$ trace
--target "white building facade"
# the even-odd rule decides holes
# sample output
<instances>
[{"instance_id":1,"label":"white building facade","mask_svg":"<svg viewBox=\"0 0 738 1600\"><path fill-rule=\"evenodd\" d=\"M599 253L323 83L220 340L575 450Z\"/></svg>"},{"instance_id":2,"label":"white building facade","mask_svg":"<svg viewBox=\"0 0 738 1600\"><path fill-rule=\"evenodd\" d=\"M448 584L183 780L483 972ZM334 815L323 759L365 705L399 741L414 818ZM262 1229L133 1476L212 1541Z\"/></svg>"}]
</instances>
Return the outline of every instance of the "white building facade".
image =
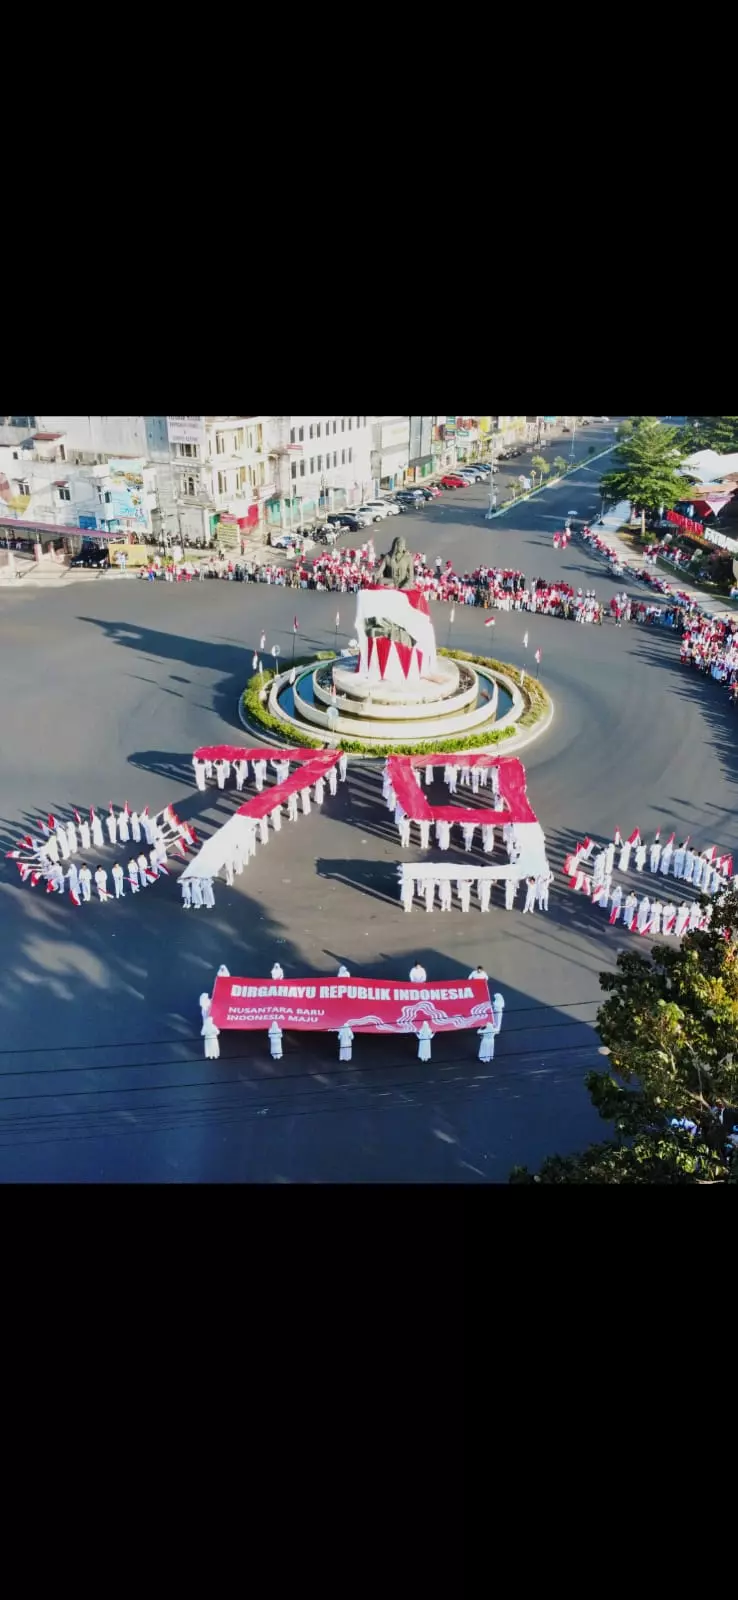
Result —
<instances>
[{"instance_id":1,"label":"white building facade","mask_svg":"<svg viewBox=\"0 0 738 1600\"><path fill-rule=\"evenodd\" d=\"M371 419L365 416L339 414L286 415L272 420L271 442L276 484L275 497L267 503L267 521L288 527L360 502L372 493L374 487L371 466Z\"/></svg>"}]
</instances>

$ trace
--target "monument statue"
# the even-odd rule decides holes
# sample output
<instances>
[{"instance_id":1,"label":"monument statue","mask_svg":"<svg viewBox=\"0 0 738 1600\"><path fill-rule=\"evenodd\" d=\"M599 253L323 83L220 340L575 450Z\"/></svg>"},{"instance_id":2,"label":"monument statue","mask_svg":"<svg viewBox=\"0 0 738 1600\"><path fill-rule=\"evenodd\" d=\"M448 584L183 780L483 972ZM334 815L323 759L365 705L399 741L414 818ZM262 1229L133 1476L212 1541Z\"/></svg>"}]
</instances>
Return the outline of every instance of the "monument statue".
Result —
<instances>
[{"instance_id":1,"label":"monument statue","mask_svg":"<svg viewBox=\"0 0 738 1600\"><path fill-rule=\"evenodd\" d=\"M400 590L414 587L415 582L413 562L402 537L397 535L394 539L389 553L380 556L373 573L373 582L384 587Z\"/></svg>"}]
</instances>

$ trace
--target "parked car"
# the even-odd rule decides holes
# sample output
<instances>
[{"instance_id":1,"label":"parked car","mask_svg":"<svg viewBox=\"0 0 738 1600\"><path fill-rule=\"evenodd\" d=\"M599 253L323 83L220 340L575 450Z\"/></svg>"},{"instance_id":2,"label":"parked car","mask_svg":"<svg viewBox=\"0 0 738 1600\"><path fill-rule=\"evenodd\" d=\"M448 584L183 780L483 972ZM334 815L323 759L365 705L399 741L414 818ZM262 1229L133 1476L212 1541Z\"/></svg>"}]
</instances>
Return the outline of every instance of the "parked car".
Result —
<instances>
[{"instance_id":1,"label":"parked car","mask_svg":"<svg viewBox=\"0 0 738 1600\"><path fill-rule=\"evenodd\" d=\"M316 541L330 546L334 544L340 535L341 529L339 526L326 522L314 530L314 537Z\"/></svg>"},{"instance_id":2,"label":"parked car","mask_svg":"<svg viewBox=\"0 0 738 1600\"><path fill-rule=\"evenodd\" d=\"M284 550L292 549L297 542L294 534L287 531L272 531L269 536L269 543L271 547Z\"/></svg>"},{"instance_id":3,"label":"parked car","mask_svg":"<svg viewBox=\"0 0 738 1600\"><path fill-rule=\"evenodd\" d=\"M355 520L361 529L370 526L374 521L379 520L375 514L364 506L352 506L349 513Z\"/></svg>"},{"instance_id":4,"label":"parked car","mask_svg":"<svg viewBox=\"0 0 738 1600\"><path fill-rule=\"evenodd\" d=\"M468 486L464 479L456 474L447 474L441 478L441 484L443 488L448 490L460 488Z\"/></svg>"},{"instance_id":5,"label":"parked car","mask_svg":"<svg viewBox=\"0 0 738 1600\"><path fill-rule=\"evenodd\" d=\"M465 467L458 469L458 475L465 479L470 483L484 482L484 474L472 467Z\"/></svg>"},{"instance_id":6,"label":"parked car","mask_svg":"<svg viewBox=\"0 0 738 1600\"><path fill-rule=\"evenodd\" d=\"M397 491L395 499L400 506L415 507L425 504L425 499L422 490L414 488L410 488Z\"/></svg>"},{"instance_id":7,"label":"parked car","mask_svg":"<svg viewBox=\"0 0 738 1600\"><path fill-rule=\"evenodd\" d=\"M397 509L391 500L387 499L372 498L367 500L365 504L368 508L377 510L378 514L385 516L398 514Z\"/></svg>"},{"instance_id":8,"label":"parked car","mask_svg":"<svg viewBox=\"0 0 738 1600\"><path fill-rule=\"evenodd\" d=\"M102 547L84 549L70 560L70 568L107 568L110 564L108 550Z\"/></svg>"},{"instance_id":9,"label":"parked car","mask_svg":"<svg viewBox=\"0 0 738 1600\"><path fill-rule=\"evenodd\" d=\"M429 485L421 490L422 497L424 501L431 501L437 497L439 497L441 492L436 485Z\"/></svg>"}]
</instances>

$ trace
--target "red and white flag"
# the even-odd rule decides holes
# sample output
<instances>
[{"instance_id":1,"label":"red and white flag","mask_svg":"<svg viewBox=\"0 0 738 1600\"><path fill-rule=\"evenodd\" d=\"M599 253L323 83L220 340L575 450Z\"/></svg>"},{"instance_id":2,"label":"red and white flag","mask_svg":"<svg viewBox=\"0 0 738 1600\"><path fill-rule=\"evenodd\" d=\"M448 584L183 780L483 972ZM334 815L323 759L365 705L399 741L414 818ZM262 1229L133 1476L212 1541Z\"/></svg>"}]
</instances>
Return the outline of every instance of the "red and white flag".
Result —
<instances>
[{"instance_id":1,"label":"red and white flag","mask_svg":"<svg viewBox=\"0 0 738 1600\"><path fill-rule=\"evenodd\" d=\"M675 832L672 832L666 842L664 849L671 847L673 847L675 838Z\"/></svg>"},{"instance_id":2,"label":"red and white flag","mask_svg":"<svg viewBox=\"0 0 738 1600\"><path fill-rule=\"evenodd\" d=\"M299 626L297 617L295 616L293 620L293 633L297 634Z\"/></svg>"},{"instance_id":3,"label":"red and white flag","mask_svg":"<svg viewBox=\"0 0 738 1600\"><path fill-rule=\"evenodd\" d=\"M74 807L74 814L77 825L81 825L81 818L78 810Z\"/></svg>"},{"instance_id":4,"label":"red and white flag","mask_svg":"<svg viewBox=\"0 0 738 1600\"><path fill-rule=\"evenodd\" d=\"M605 886L603 882L600 882L592 888L591 896L593 904L598 903L601 899L604 893Z\"/></svg>"},{"instance_id":5,"label":"red and white flag","mask_svg":"<svg viewBox=\"0 0 738 1600\"><path fill-rule=\"evenodd\" d=\"M620 827L616 827L614 835L614 843L617 848L621 847L623 842L621 832L619 828Z\"/></svg>"},{"instance_id":6,"label":"red and white flag","mask_svg":"<svg viewBox=\"0 0 738 1600\"><path fill-rule=\"evenodd\" d=\"M542 657L542 653L540 648L538 648L535 653L535 659L538 665L540 664Z\"/></svg>"},{"instance_id":7,"label":"red and white flag","mask_svg":"<svg viewBox=\"0 0 738 1600\"><path fill-rule=\"evenodd\" d=\"M495 625L495 618L490 618L484 621L484 627L490 627Z\"/></svg>"},{"instance_id":8,"label":"red and white flag","mask_svg":"<svg viewBox=\"0 0 738 1600\"><path fill-rule=\"evenodd\" d=\"M636 827L626 842L632 846L637 847L641 843L639 829Z\"/></svg>"},{"instance_id":9,"label":"red and white flag","mask_svg":"<svg viewBox=\"0 0 738 1600\"><path fill-rule=\"evenodd\" d=\"M31 886L34 888L39 881L41 877L41 872L37 870L31 873Z\"/></svg>"},{"instance_id":10,"label":"red and white flag","mask_svg":"<svg viewBox=\"0 0 738 1600\"><path fill-rule=\"evenodd\" d=\"M657 829L654 836L654 843L659 843L660 839L660 828Z\"/></svg>"},{"instance_id":11,"label":"red and white flag","mask_svg":"<svg viewBox=\"0 0 738 1600\"><path fill-rule=\"evenodd\" d=\"M49 814L48 819L48 826L50 831L54 831L57 825L55 819L53 815Z\"/></svg>"},{"instance_id":12,"label":"red and white flag","mask_svg":"<svg viewBox=\"0 0 738 1600\"><path fill-rule=\"evenodd\" d=\"M50 832L48 825L43 819L39 819L39 825L41 830L44 835L44 837L48 837Z\"/></svg>"},{"instance_id":13,"label":"red and white flag","mask_svg":"<svg viewBox=\"0 0 738 1600\"><path fill-rule=\"evenodd\" d=\"M70 889L69 894L70 898L75 906L79 907L81 902L78 894L74 890Z\"/></svg>"},{"instance_id":14,"label":"red and white flag","mask_svg":"<svg viewBox=\"0 0 738 1600\"><path fill-rule=\"evenodd\" d=\"M127 817L131 815L129 804L126 799L124 806L124 813Z\"/></svg>"}]
</instances>

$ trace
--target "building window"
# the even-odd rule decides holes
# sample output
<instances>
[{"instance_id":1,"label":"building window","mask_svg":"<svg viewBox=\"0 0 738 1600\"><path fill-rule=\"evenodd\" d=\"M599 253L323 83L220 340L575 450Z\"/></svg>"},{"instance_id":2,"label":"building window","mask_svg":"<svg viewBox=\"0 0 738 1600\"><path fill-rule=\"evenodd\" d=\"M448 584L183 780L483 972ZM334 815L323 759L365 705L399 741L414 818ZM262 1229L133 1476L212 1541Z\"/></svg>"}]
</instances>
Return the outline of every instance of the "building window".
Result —
<instances>
[{"instance_id":1,"label":"building window","mask_svg":"<svg viewBox=\"0 0 738 1600\"><path fill-rule=\"evenodd\" d=\"M112 500L112 495L111 491L107 490L104 493L104 504L110 504Z\"/></svg>"},{"instance_id":2,"label":"building window","mask_svg":"<svg viewBox=\"0 0 738 1600\"><path fill-rule=\"evenodd\" d=\"M311 456L310 461L310 471L311 477L314 473L315 469L315 458Z\"/></svg>"},{"instance_id":3,"label":"building window","mask_svg":"<svg viewBox=\"0 0 738 1600\"><path fill-rule=\"evenodd\" d=\"M63 501L69 502L71 499L71 494L69 488L64 487L59 489L59 499Z\"/></svg>"},{"instance_id":4,"label":"building window","mask_svg":"<svg viewBox=\"0 0 738 1600\"><path fill-rule=\"evenodd\" d=\"M305 461L301 460L299 464L300 468L300 476L302 479L305 475Z\"/></svg>"},{"instance_id":5,"label":"building window","mask_svg":"<svg viewBox=\"0 0 738 1600\"><path fill-rule=\"evenodd\" d=\"M290 431L290 443L294 445L296 442L296 430L293 426Z\"/></svg>"},{"instance_id":6,"label":"building window","mask_svg":"<svg viewBox=\"0 0 738 1600\"><path fill-rule=\"evenodd\" d=\"M322 469L322 462L323 460L322 455L319 454L317 458L317 470L320 472Z\"/></svg>"},{"instance_id":7,"label":"building window","mask_svg":"<svg viewBox=\"0 0 738 1600\"><path fill-rule=\"evenodd\" d=\"M225 453L225 442L224 437L221 433L216 436L216 450L219 455Z\"/></svg>"},{"instance_id":8,"label":"building window","mask_svg":"<svg viewBox=\"0 0 738 1600\"><path fill-rule=\"evenodd\" d=\"M299 442L304 442L304 426L300 426L298 436Z\"/></svg>"},{"instance_id":9,"label":"building window","mask_svg":"<svg viewBox=\"0 0 738 1600\"><path fill-rule=\"evenodd\" d=\"M291 477L293 481L297 479L297 463L293 462L291 465Z\"/></svg>"},{"instance_id":10,"label":"building window","mask_svg":"<svg viewBox=\"0 0 738 1600\"><path fill-rule=\"evenodd\" d=\"M314 425L310 423L309 428L309 438L312 440L314 437Z\"/></svg>"},{"instance_id":11,"label":"building window","mask_svg":"<svg viewBox=\"0 0 738 1600\"><path fill-rule=\"evenodd\" d=\"M219 494L223 495L227 493L227 474L219 471L218 476L218 488Z\"/></svg>"},{"instance_id":12,"label":"building window","mask_svg":"<svg viewBox=\"0 0 738 1600\"><path fill-rule=\"evenodd\" d=\"M353 456L353 451L351 447L350 447L348 452L349 464L352 464Z\"/></svg>"},{"instance_id":13,"label":"building window","mask_svg":"<svg viewBox=\"0 0 738 1600\"><path fill-rule=\"evenodd\" d=\"M321 436L321 424L319 421L316 426L316 433L318 438L322 437Z\"/></svg>"},{"instance_id":14,"label":"building window","mask_svg":"<svg viewBox=\"0 0 738 1600\"><path fill-rule=\"evenodd\" d=\"M186 493L191 497L195 497L195 481L194 477L190 476L186 479Z\"/></svg>"},{"instance_id":15,"label":"building window","mask_svg":"<svg viewBox=\"0 0 738 1600\"><path fill-rule=\"evenodd\" d=\"M346 450L342 448L341 453L341 464L344 465L346 464Z\"/></svg>"},{"instance_id":16,"label":"building window","mask_svg":"<svg viewBox=\"0 0 738 1600\"><path fill-rule=\"evenodd\" d=\"M30 489L27 481L18 479L17 490L19 496L27 497L30 496Z\"/></svg>"},{"instance_id":17,"label":"building window","mask_svg":"<svg viewBox=\"0 0 738 1600\"><path fill-rule=\"evenodd\" d=\"M335 418L333 421L332 430L334 435L336 434L337 430L337 421Z\"/></svg>"},{"instance_id":18,"label":"building window","mask_svg":"<svg viewBox=\"0 0 738 1600\"><path fill-rule=\"evenodd\" d=\"M337 451L333 451L333 466L336 467L338 463Z\"/></svg>"},{"instance_id":19,"label":"building window","mask_svg":"<svg viewBox=\"0 0 738 1600\"><path fill-rule=\"evenodd\" d=\"M348 428L350 432L352 429L352 422L353 420L350 416L348 419Z\"/></svg>"},{"instance_id":20,"label":"building window","mask_svg":"<svg viewBox=\"0 0 738 1600\"><path fill-rule=\"evenodd\" d=\"M345 418L341 418L341 433L345 432Z\"/></svg>"},{"instance_id":21,"label":"building window","mask_svg":"<svg viewBox=\"0 0 738 1600\"><path fill-rule=\"evenodd\" d=\"M356 426L358 430L361 426L361 418L357 416L356 421Z\"/></svg>"},{"instance_id":22,"label":"building window","mask_svg":"<svg viewBox=\"0 0 738 1600\"><path fill-rule=\"evenodd\" d=\"M366 428L367 422L367 418L365 415L362 420L363 424L363 427Z\"/></svg>"}]
</instances>

